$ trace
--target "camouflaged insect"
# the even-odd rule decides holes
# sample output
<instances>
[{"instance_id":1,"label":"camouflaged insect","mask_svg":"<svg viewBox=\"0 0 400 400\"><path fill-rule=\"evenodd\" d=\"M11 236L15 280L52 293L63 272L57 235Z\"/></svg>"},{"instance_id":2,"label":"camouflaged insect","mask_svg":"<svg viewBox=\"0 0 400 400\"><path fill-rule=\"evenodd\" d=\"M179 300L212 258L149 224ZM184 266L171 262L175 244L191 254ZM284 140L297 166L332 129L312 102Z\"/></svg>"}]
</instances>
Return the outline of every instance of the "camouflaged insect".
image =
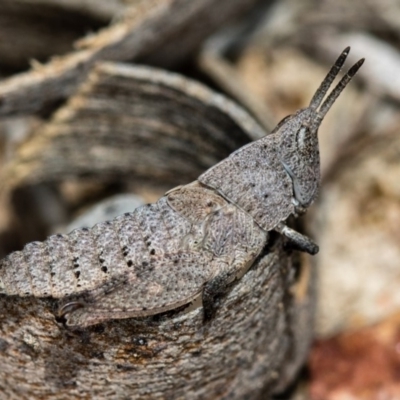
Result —
<instances>
[{"instance_id":1,"label":"camouflaged insect","mask_svg":"<svg viewBox=\"0 0 400 400\"><path fill-rule=\"evenodd\" d=\"M8 295L46 297L52 297L60 300L59 314L64 317L67 325L82 327L99 323L106 320L153 315L185 305L201 293L205 318L212 318L215 295L223 292L234 279L248 269L267 243L269 231L275 230L284 235L301 250L315 255L319 248L311 240L286 226L285 221L289 216L302 214L316 198L320 183L320 173L317 131L322 120L334 102L362 64L362 60L355 64L342 79L323 103L324 97L345 61L350 48L346 48L340 56L315 94L308 107L284 119L271 134L241 148L200 176L196 182L171 190L156 203L147 205L109 221L97 224L91 229L77 229L66 235L53 235L44 242L31 242L21 251L14 252L0 262L0 293Z\"/></svg>"}]
</instances>

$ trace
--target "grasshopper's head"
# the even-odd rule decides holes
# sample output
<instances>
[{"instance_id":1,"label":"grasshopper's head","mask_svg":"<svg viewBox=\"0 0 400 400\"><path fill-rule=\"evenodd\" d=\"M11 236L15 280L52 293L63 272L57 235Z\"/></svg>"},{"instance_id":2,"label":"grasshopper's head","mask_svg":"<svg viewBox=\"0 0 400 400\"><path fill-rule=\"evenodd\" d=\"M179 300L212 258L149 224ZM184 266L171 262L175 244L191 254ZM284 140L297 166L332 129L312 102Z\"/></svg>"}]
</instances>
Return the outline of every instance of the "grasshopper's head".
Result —
<instances>
[{"instance_id":1,"label":"grasshopper's head","mask_svg":"<svg viewBox=\"0 0 400 400\"><path fill-rule=\"evenodd\" d=\"M280 161L293 182L293 195L299 206L304 207L308 207L315 199L318 193L320 182L320 168L318 138L318 129L322 121L334 102L364 62L364 59L359 60L347 73L341 80L329 95L324 102L322 102L330 86L342 67L349 52L350 48L348 46L341 54L316 92L312 99L308 108L303 109L292 115L286 118L275 128L274 133L277 139L278 154Z\"/></svg>"}]
</instances>

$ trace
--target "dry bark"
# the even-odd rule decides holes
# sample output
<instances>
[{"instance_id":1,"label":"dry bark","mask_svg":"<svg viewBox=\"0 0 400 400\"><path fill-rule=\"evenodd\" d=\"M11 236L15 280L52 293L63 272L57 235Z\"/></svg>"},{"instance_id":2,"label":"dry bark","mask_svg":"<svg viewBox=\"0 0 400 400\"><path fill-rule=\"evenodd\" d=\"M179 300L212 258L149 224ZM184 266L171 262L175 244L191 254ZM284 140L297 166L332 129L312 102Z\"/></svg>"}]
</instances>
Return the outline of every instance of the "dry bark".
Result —
<instances>
[{"instance_id":1,"label":"dry bark","mask_svg":"<svg viewBox=\"0 0 400 400\"><path fill-rule=\"evenodd\" d=\"M105 180L113 178L145 179L148 184L152 182L173 185L187 183L197 178L200 173L246 143L263 135L263 131L246 112L227 99L211 91L204 86L178 75L146 67L135 67L117 64L105 63L98 65L77 93L53 117L48 123L41 127L23 144L10 164L2 171L1 180L3 188L10 188L41 182L54 182L70 176L86 177L90 176Z\"/></svg>"},{"instance_id":2,"label":"dry bark","mask_svg":"<svg viewBox=\"0 0 400 400\"><path fill-rule=\"evenodd\" d=\"M269 395L280 379L291 379L294 371L285 371L285 366L297 369L309 344L309 335L302 328L310 323L309 293L301 300L292 296L289 291L294 282L293 266L279 239L220 302L216 318L208 325L203 324L201 309L169 313L150 319L134 319L113 321L80 331L71 331L55 320L53 301L28 298L0 297L0 360L2 367L0 371L0 390L6 398L32 398L63 399L70 398L139 399L174 398L209 399L254 399ZM306 305L308 309L300 326L296 324L298 308Z\"/></svg>"}]
</instances>

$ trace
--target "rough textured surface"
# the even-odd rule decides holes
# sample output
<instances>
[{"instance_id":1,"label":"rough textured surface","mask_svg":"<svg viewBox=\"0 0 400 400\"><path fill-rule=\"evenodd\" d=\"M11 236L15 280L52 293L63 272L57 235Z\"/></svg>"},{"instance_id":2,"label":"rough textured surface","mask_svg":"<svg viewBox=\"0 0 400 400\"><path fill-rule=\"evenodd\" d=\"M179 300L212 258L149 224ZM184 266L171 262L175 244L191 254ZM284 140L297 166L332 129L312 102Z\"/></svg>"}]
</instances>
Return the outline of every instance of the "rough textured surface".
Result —
<instances>
[{"instance_id":1,"label":"rough textured surface","mask_svg":"<svg viewBox=\"0 0 400 400\"><path fill-rule=\"evenodd\" d=\"M91 397L116 399L123 397L146 399L175 397L205 398L257 398L265 385L268 394L281 375L282 365L287 365L307 349L308 341L290 315L298 316L297 311L310 300L308 289L304 298L293 297L288 290L295 282L293 265L281 249L282 242L278 242L267 251L220 303L216 318L205 326L200 308L187 313L183 312L163 315L153 319L109 321L101 325L83 330L71 331L55 320L53 300L0 296L0 359L2 367L0 371L1 390L6 397L33 398ZM306 327L310 320L310 306L302 317ZM303 337L302 346L297 345L298 337Z\"/></svg>"}]
</instances>

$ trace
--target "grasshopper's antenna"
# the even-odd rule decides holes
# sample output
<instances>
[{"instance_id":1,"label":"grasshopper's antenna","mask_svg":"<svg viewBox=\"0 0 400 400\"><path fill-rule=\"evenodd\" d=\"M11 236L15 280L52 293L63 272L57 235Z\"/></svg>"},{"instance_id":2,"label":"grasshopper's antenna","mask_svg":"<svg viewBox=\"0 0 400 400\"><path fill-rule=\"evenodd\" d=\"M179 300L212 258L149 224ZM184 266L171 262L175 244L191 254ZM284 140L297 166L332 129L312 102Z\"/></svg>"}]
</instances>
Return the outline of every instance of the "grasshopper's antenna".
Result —
<instances>
[{"instance_id":1,"label":"grasshopper's antenna","mask_svg":"<svg viewBox=\"0 0 400 400\"><path fill-rule=\"evenodd\" d=\"M309 107L314 110L318 108L330 87L332 83L338 74L345 61L350 50L350 47L346 47L340 55L317 90L311 100Z\"/></svg>"},{"instance_id":2,"label":"grasshopper's antenna","mask_svg":"<svg viewBox=\"0 0 400 400\"><path fill-rule=\"evenodd\" d=\"M357 63L352 66L346 74L340 81L321 106L320 110L318 112L318 120L322 120L342 91L354 76L363 64L366 59L362 58Z\"/></svg>"}]
</instances>

